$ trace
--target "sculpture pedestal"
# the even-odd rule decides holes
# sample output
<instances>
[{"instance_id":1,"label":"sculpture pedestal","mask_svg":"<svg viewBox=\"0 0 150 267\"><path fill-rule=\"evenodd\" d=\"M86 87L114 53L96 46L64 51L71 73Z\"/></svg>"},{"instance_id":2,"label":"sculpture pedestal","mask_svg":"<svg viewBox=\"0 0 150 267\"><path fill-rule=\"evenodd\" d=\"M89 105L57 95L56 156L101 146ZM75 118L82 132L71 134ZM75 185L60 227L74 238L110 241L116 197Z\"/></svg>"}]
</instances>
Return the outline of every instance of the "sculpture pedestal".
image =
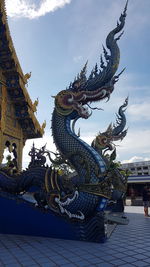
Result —
<instances>
[{"instance_id":1,"label":"sculpture pedestal","mask_svg":"<svg viewBox=\"0 0 150 267\"><path fill-rule=\"evenodd\" d=\"M50 211L46 212L43 212L39 209L33 207L33 205L21 201L16 197L10 195L10 193L8 198L4 197L4 195L0 194L0 233L5 234L13 234L24 235L39 236L64 239L79 240L91 242L104 242L106 239L104 223L104 219L102 215L98 214L94 217L89 220L90 221L80 223L78 222L71 223L69 220L63 218L56 215Z\"/></svg>"}]
</instances>

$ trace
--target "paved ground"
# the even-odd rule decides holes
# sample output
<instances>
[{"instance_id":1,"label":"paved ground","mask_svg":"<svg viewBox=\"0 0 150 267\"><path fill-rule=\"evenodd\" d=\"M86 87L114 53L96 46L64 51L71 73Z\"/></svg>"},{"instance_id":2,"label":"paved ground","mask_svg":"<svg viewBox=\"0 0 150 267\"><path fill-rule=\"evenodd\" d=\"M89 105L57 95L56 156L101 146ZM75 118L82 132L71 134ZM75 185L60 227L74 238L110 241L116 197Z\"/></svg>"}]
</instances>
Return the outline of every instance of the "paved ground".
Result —
<instances>
[{"instance_id":1,"label":"paved ground","mask_svg":"<svg viewBox=\"0 0 150 267\"><path fill-rule=\"evenodd\" d=\"M103 267L116 266L124 266L128 267L135 266L150 266L150 218L145 218L143 215L143 207L126 207L126 213L130 221L128 225L123 225L117 226L108 241L102 244L89 243L76 241L61 240L48 238L22 236L6 235L0 235L0 266L12 267L23 266L33 267L38 266L48 267L57 266L69 267L76 266L99 266Z\"/></svg>"}]
</instances>

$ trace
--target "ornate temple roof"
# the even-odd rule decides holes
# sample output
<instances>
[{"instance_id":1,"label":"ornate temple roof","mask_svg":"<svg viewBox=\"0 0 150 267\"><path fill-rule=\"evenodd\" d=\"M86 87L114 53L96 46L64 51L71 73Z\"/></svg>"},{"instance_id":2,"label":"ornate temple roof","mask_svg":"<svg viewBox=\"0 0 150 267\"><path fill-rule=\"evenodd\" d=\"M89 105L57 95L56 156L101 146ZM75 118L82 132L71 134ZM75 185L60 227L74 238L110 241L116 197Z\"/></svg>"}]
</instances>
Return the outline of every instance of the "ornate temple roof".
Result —
<instances>
[{"instance_id":1,"label":"ornate temple roof","mask_svg":"<svg viewBox=\"0 0 150 267\"><path fill-rule=\"evenodd\" d=\"M34 114L38 101L32 102L26 88L27 81L32 74L28 73L24 75L17 57L11 36L9 29L6 12L5 5L5 0L0 0L0 68L3 74L4 80L0 80L0 83L6 85L7 91L15 108L15 116L22 128L25 139L36 138L42 137L44 131L45 123L43 123L42 128L40 125Z\"/></svg>"}]
</instances>

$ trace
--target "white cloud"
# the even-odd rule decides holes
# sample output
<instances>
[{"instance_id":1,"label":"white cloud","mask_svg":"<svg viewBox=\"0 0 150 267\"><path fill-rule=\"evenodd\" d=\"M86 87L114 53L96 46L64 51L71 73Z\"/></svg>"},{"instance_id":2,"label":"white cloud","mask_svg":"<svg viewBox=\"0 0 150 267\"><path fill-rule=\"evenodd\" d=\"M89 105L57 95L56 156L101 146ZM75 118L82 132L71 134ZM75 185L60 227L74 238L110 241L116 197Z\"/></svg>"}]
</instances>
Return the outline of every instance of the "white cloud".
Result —
<instances>
[{"instance_id":1,"label":"white cloud","mask_svg":"<svg viewBox=\"0 0 150 267\"><path fill-rule=\"evenodd\" d=\"M150 159L150 144L149 142L150 130L130 130L130 128L127 134L127 135L121 143L120 146L117 146L117 156L118 160L124 163L139 161L145 161Z\"/></svg>"},{"instance_id":2,"label":"white cloud","mask_svg":"<svg viewBox=\"0 0 150 267\"><path fill-rule=\"evenodd\" d=\"M44 15L50 12L53 12L59 8L61 8L63 7L71 2L71 0L46 0L40 1L40 4L37 3L37 1L25 0L6 0L6 4L7 14L8 16L17 18L24 17L31 19L34 19Z\"/></svg>"},{"instance_id":3,"label":"white cloud","mask_svg":"<svg viewBox=\"0 0 150 267\"><path fill-rule=\"evenodd\" d=\"M131 151L135 153L135 154L140 153L150 153L150 145L149 140L150 134L150 130L143 130L145 129L137 130L133 130L129 129L127 135L122 142L122 146L118 147L119 150L129 151L129 152Z\"/></svg>"},{"instance_id":4,"label":"white cloud","mask_svg":"<svg viewBox=\"0 0 150 267\"><path fill-rule=\"evenodd\" d=\"M128 160L125 160L121 161L122 164L126 163L130 163L144 161L149 161L150 159L149 157L142 157L138 156L134 156L132 157Z\"/></svg>"},{"instance_id":5,"label":"white cloud","mask_svg":"<svg viewBox=\"0 0 150 267\"><path fill-rule=\"evenodd\" d=\"M146 101L142 102L144 103L133 104L128 107L128 113L131 117L132 120L150 120L150 112L149 114L150 107L150 103L149 105L150 101L148 100Z\"/></svg>"}]
</instances>

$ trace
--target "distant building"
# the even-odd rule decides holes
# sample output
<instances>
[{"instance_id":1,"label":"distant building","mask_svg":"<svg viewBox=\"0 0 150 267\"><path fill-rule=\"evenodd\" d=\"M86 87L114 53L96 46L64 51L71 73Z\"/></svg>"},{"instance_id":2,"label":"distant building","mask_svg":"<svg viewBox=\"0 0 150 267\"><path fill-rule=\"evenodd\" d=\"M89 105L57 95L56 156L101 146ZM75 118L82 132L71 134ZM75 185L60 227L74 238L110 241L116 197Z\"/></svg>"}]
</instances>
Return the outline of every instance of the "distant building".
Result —
<instances>
[{"instance_id":1,"label":"distant building","mask_svg":"<svg viewBox=\"0 0 150 267\"><path fill-rule=\"evenodd\" d=\"M142 194L143 188L145 184L149 184L150 186L150 161L142 161L138 162L122 164L122 168L125 170L129 170L131 173L128 178L127 197L130 197L133 205L136 204L138 205L139 203L139 199L142 199Z\"/></svg>"},{"instance_id":2,"label":"distant building","mask_svg":"<svg viewBox=\"0 0 150 267\"><path fill-rule=\"evenodd\" d=\"M122 168L124 169L128 169L132 174L132 175L136 176L143 175L150 175L150 161L140 161L142 162L138 162L130 163L122 164Z\"/></svg>"}]
</instances>

